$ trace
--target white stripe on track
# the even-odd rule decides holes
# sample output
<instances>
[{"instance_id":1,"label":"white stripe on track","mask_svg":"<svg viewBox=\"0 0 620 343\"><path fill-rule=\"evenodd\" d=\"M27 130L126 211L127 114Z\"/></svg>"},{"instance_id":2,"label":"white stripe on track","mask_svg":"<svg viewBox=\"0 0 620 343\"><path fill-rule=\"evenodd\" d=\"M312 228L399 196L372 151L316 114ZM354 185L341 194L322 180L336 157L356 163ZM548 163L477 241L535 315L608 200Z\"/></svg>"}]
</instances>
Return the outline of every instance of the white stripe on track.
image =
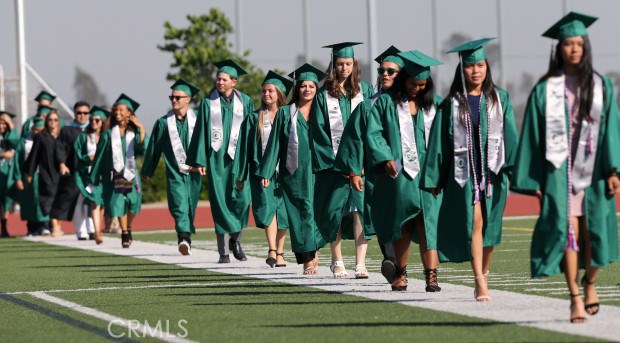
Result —
<instances>
[{"instance_id":1,"label":"white stripe on track","mask_svg":"<svg viewBox=\"0 0 620 343\"><path fill-rule=\"evenodd\" d=\"M587 324L572 324L568 321L570 316L568 294L565 299L560 299L491 289L492 302L478 304L473 297L473 287L445 283L441 281L445 272L464 272L459 270L440 269L439 279L442 291L438 293L424 293L424 280L409 278L408 292L392 292L381 274L370 272L367 280L357 280L352 278L338 279L333 277L327 266L319 266L319 275L309 276L301 275L301 266L295 266L293 261L288 261L289 267L283 268L269 268L265 263L263 258L248 256L248 261L240 262L233 259L231 264L218 264L219 253L215 250L192 249L192 255L181 256L174 245L134 241L130 249L123 249L119 238L106 238L105 244L97 246L91 241L78 241L69 235L56 238L34 237L25 239L55 245L136 258L193 269L199 269L320 289L327 291L384 301L395 302L409 306L446 312L473 317L554 331L567 334L600 338L614 341L618 340L617 328L620 327L620 307L603 304L600 312L595 316L589 316ZM320 260L327 260L330 254L320 253Z\"/></svg>"},{"instance_id":2,"label":"white stripe on track","mask_svg":"<svg viewBox=\"0 0 620 343\"><path fill-rule=\"evenodd\" d=\"M197 343L194 341L179 337L170 335L157 327L154 328L148 325L144 325L138 322L111 315L107 313L72 302L56 297L50 295L44 292L31 292L29 295L61 306L86 315L91 316L115 325L125 327L129 329L134 329L138 332L163 341L173 343Z\"/></svg>"}]
</instances>

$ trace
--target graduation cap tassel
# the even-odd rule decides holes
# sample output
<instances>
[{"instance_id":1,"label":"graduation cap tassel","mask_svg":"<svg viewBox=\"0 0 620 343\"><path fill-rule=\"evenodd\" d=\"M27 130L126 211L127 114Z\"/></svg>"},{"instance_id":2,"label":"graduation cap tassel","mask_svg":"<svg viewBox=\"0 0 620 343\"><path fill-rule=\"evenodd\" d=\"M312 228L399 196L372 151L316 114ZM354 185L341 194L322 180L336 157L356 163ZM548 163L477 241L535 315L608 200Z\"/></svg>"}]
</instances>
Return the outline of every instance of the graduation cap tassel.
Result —
<instances>
[{"instance_id":1,"label":"graduation cap tassel","mask_svg":"<svg viewBox=\"0 0 620 343\"><path fill-rule=\"evenodd\" d=\"M464 66L463 59L461 54L459 54L459 59L462 85L463 89L463 98L464 106L466 106L466 109L469 110L469 108L467 98L467 94L465 78L464 71Z\"/></svg>"},{"instance_id":2,"label":"graduation cap tassel","mask_svg":"<svg viewBox=\"0 0 620 343\"><path fill-rule=\"evenodd\" d=\"M552 42L551 47L549 62L549 68L550 70L553 66L554 56L554 45Z\"/></svg>"}]
</instances>

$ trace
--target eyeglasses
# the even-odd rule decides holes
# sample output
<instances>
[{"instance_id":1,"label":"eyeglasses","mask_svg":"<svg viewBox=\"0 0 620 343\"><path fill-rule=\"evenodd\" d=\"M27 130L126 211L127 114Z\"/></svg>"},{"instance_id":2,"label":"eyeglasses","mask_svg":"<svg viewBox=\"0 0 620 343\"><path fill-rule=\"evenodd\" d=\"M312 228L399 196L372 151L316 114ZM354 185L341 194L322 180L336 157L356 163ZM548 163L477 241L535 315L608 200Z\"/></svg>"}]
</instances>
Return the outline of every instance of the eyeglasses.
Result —
<instances>
[{"instance_id":1,"label":"eyeglasses","mask_svg":"<svg viewBox=\"0 0 620 343\"><path fill-rule=\"evenodd\" d=\"M91 113L86 111L84 112L75 112L76 115L88 115Z\"/></svg>"},{"instance_id":2,"label":"eyeglasses","mask_svg":"<svg viewBox=\"0 0 620 343\"><path fill-rule=\"evenodd\" d=\"M102 119L98 118L93 118L92 121L95 122L102 122Z\"/></svg>"},{"instance_id":3,"label":"eyeglasses","mask_svg":"<svg viewBox=\"0 0 620 343\"><path fill-rule=\"evenodd\" d=\"M50 122L57 122L60 120L56 118L48 118L47 121Z\"/></svg>"},{"instance_id":4,"label":"eyeglasses","mask_svg":"<svg viewBox=\"0 0 620 343\"><path fill-rule=\"evenodd\" d=\"M380 67L376 69L379 75L381 75L386 72L390 76L396 73L400 71L398 69L390 68L386 68Z\"/></svg>"},{"instance_id":5,"label":"eyeglasses","mask_svg":"<svg viewBox=\"0 0 620 343\"><path fill-rule=\"evenodd\" d=\"M189 96L171 96L173 95L169 96L169 99L172 101L180 101L180 99L187 98L189 98Z\"/></svg>"}]
</instances>

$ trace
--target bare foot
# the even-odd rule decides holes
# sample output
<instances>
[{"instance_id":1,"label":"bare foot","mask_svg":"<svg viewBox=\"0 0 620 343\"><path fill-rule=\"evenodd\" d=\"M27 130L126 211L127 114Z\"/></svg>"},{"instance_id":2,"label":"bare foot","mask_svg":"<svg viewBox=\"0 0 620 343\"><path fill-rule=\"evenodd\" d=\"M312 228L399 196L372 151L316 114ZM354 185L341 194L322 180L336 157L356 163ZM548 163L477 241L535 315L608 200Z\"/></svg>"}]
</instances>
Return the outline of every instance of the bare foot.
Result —
<instances>
[{"instance_id":1,"label":"bare foot","mask_svg":"<svg viewBox=\"0 0 620 343\"><path fill-rule=\"evenodd\" d=\"M486 302L491 301L491 297L488 290L488 285L486 276L484 274L479 276L475 277L475 281L474 296L476 301L481 302Z\"/></svg>"}]
</instances>

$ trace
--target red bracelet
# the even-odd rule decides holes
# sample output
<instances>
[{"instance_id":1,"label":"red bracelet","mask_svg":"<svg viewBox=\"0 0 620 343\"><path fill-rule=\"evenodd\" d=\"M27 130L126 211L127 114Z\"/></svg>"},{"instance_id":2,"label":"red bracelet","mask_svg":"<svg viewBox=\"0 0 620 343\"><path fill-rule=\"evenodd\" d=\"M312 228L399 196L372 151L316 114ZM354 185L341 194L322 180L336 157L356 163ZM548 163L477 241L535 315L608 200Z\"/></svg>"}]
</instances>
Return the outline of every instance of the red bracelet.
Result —
<instances>
[{"instance_id":1,"label":"red bracelet","mask_svg":"<svg viewBox=\"0 0 620 343\"><path fill-rule=\"evenodd\" d=\"M350 178L351 178L358 175L352 173L348 175L349 177Z\"/></svg>"}]
</instances>

